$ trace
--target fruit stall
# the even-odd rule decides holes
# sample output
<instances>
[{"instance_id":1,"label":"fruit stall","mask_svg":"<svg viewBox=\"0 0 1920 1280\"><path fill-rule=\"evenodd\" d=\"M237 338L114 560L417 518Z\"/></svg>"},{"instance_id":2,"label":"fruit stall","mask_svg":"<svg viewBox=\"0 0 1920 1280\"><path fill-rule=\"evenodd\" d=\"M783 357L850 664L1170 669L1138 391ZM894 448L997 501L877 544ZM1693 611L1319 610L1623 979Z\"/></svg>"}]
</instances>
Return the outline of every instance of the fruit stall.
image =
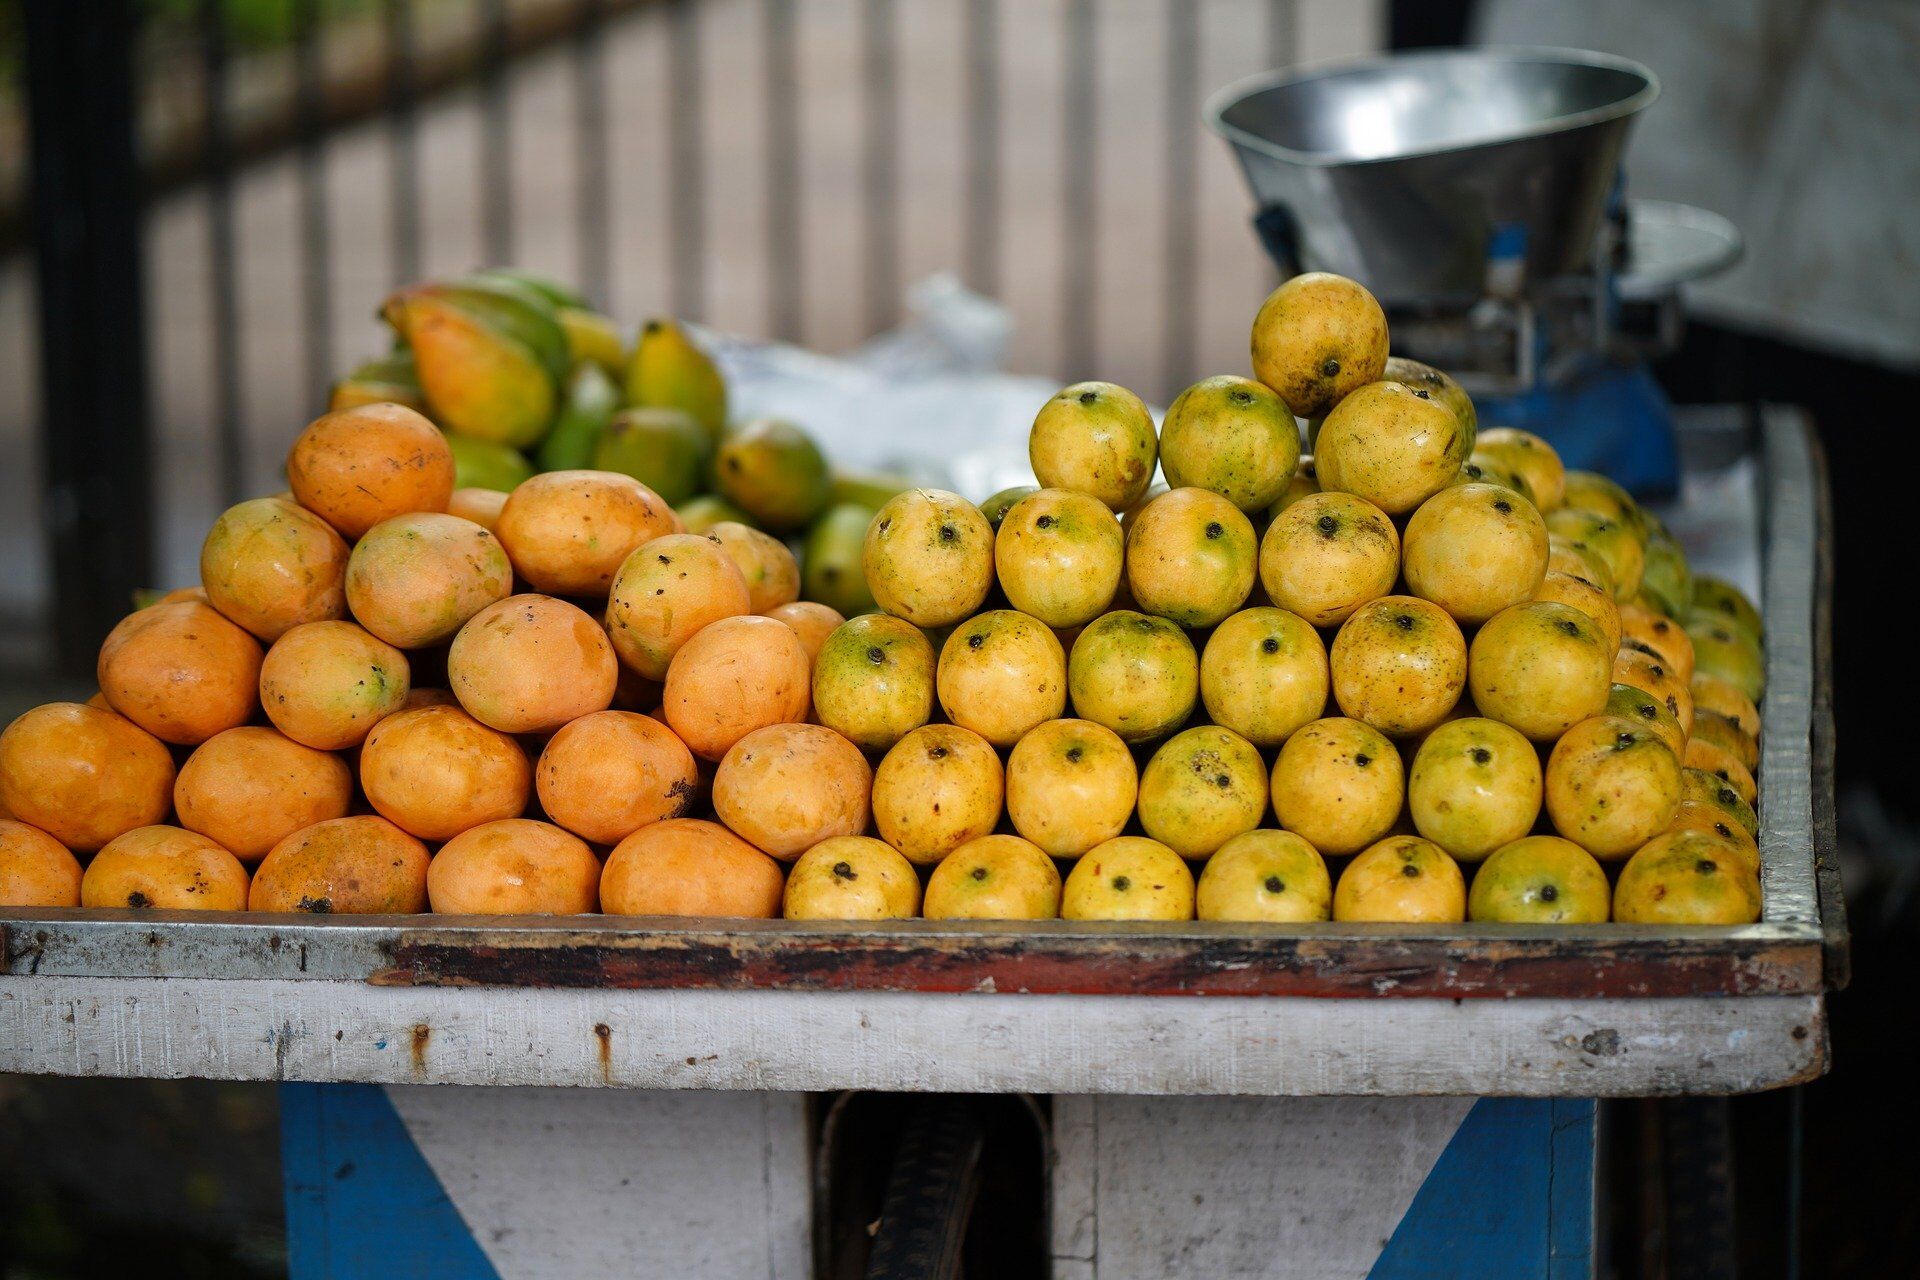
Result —
<instances>
[{"instance_id":1,"label":"fruit stall","mask_svg":"<svg viewBox=\"0 0 1920 1280\"><path fill-rule=\"evenodd\" d=\"M1581 1275L1595 1272L1597 1099L1777 1089L1826 1070L1825 993L1845 980L1846 929L1833 858L1827 508L1817 439L1792 409L1679 417L1680 497L1645 505L1531 431L1499 426L1448 372L1390 352L1388 308L1349 277L1307 269L1282 282L1252 319L1251 376L1205 378L1157 414L1112 382L1076 382L1038 403L1026 443L1033 481L989 496L836 469L807 431L780 419L732 420L727 379L694 331L650 319L634 341L567 288L502 270L402 289L382 308L396 350L353 371L288 450L288 492L233 506L207 532L200 579L141 603L102 646L97 699L29 710L0 735L0 1071L279 1081L295 1274L574 1274L613 1263L641 1273L822 1275L821 1096L863 1091L1044 1097L1051 1257L1057 1276L1273 1274L1374 1274Z\"/></svg>"}]
</instances>

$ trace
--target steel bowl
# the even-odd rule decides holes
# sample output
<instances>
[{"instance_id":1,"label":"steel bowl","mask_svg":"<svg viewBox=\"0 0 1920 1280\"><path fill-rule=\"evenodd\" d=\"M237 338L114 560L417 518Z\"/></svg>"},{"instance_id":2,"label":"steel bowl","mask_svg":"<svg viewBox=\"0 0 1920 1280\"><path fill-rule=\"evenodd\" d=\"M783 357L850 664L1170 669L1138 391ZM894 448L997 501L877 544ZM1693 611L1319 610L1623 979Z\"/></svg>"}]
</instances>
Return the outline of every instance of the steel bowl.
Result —
<instances>
[{"instance_id":1,"label":"steel bowl","mask_svg":"<svg viewBox=\"0 0 1920 1280\"><path fill-rule=\"evenodd\" d=\"M1587 268L1630 124L1658 96L1658 82L1646 67L1621 57L1573 50L1484 48L1410 52L1317 68L1266 73L1231 84L1208 100L1208 124L1231 144L1262 211L1257 222L1283 271L1328 270L1360 279L1388 305L1463 306L1488 293L1490 260L1512 263L1520 291Z\"/></svg>"}]
</instances>

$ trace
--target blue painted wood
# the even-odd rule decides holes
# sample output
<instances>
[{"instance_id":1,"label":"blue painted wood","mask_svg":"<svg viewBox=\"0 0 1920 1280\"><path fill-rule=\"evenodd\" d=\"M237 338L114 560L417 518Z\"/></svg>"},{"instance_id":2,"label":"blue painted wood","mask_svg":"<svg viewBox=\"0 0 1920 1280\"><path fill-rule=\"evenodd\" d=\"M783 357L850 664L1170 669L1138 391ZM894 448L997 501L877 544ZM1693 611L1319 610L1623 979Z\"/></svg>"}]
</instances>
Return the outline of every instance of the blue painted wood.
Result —
<instances>
[{"instance_id":1,"label":"blue painted wood","mask_svg":"<svg viewBox=\"0 0 1920 1280\"><path fill-rule=\"evenodd\" d=\"M290 1280L352 1280L419 1276L443 1280L500 1280L434 1172L415 1145L380 1085L289 1084L279 1087Z\"/></svg>"},{"instance_id":2,"label":"blue painted wood","mask_svg":"<svg viewBox=\"0 0 1920 1280\"><path fill-rule=\"evenodd\" d=\"M1594 1104L1593 1100L1481 1099L1473 1106L1429 1174L1369 1274L1369 1280L1577 1280L1590 1276L1594 1222Z\"/></svg>"}]
</instances>

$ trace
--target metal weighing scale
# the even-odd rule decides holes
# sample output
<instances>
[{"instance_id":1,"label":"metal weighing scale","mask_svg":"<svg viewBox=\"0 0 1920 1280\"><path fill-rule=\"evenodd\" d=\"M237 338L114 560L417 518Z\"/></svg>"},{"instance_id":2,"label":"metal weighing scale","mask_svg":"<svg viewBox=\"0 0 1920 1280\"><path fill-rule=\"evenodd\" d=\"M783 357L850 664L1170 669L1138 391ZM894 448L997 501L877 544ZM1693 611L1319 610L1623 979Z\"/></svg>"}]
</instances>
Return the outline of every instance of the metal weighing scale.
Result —
<instances>
[{"instance_id":1,"label":"metal weighing scale","mask_svg":"<svg viewBox=\"0 0 1920 1280\"><path fill-rule=\"evenodd\" d=\"M1229 85L1208 102L1207 122L1231 144L1259 205L1255 227L1281 272L1329 271L1356 278L1374 292L1388 312L1394 350L1449 371L1474 395L1482 423L1524 427L1549 439L1572 467L1601 470L1642 494L1671 493L1679 478L1670 407L1646 366L1678 343L1681 285L1729 267L1739 257L1741 236L1723 217L1693 207L1623 196L1622 156L1632 123L1658 97L1658 82L1644 65L1602 54L1563 50L1459 49L1394 55L1312 70L1268 73Z\"/></svg>"}]
</instances>

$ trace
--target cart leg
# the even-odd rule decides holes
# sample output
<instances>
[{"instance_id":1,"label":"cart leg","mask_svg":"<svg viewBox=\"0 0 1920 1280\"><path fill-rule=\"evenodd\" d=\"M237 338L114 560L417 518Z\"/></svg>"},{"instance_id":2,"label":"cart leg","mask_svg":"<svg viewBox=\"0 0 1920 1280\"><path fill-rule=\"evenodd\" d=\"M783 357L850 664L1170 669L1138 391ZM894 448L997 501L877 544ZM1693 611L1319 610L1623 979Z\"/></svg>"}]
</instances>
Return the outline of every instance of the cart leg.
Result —
<instances>
[{"instance_id":1,"label":"cart leg","mask_svg":"<svg viewBox=\"0 0 1920 1280\"><path fill-rule=\"evenodd\" d=\"M294 1280L429 1275L447 1280L622 1275L746 1276L804 1280L809 1267L810 1176L805 1098L800 1094L289 1084L280 1089L290 1272Z\"/></svg>"},{"instance_id":2,"label":"cart leg","mask_svg":"<svg viewBox=\"0 0 1920 1280\"><path fill-rule=\"evenodd\" d=\"M1452 1099L1311 1099L1060 1097L1054 1103L1054 1273L1057 1280L1217 1280L1224 1277L1311 1277L1315 1280L1584 1279L1593 1275L1595 1103L1590 1100Z\"/></svg>"}]
</instances>

